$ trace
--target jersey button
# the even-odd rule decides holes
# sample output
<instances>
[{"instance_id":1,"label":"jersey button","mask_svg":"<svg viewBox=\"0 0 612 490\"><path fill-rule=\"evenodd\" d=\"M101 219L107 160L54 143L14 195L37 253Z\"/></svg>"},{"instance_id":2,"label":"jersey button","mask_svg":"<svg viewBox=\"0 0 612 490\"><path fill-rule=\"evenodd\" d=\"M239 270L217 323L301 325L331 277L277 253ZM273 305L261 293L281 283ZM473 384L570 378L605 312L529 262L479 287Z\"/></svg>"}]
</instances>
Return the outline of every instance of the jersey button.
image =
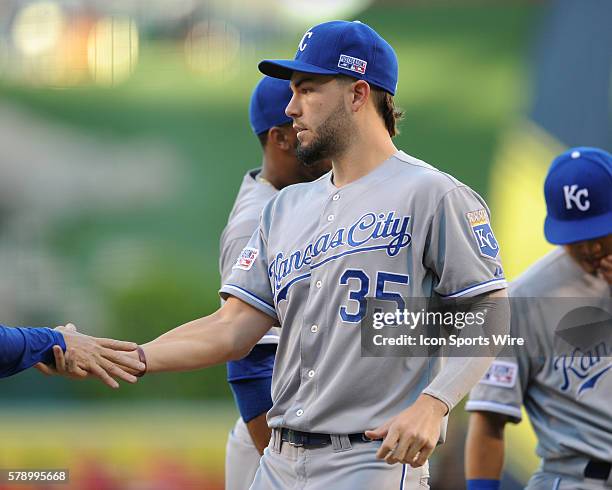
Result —
<instances>
[{"instance_id":1,"label":"jersey button","mask_svg":"<svg viewBox=\"0 0 612 490\"><path fill-rule=\"evenodd\" d=\"M328 221L330 222L334 220L334 215L329 215L327 218Z\"/></svg>"},{"instance_id":2,"label":"jersey button","mask_svg":"<svg viewBox=\"0 0 612 490\"><path fill-rule=\"evenodd\" d=\"M298 409L296 412L296 416L301 417L303 415L304 411L302 409Z\"/></svg>"},{"instance_id":3,"label":"jersey button","mask_svg":"<svg viewBox=\"0 0 612 490\"><path fill-rule=\"evenodd\" d=\"M309 378L313 378L315 374L315 371L313 370L309 370L307 374Z\"/></svg>"},{"instance_id":4,"label":"jersey button","mask_svg":"<svg viewBox=\"0 0 612 490\"><path fill-rule=\"evenodd\" d=\"M315 284L317 288L321 288L322 286L322 281L318 280Z\"/></svg>"},{"instance_id":5,"label":"jersey button","mask_svg":"<svg viewBox=\"0 0 612 490\"><path fill-rule=\"evenodd\" d=\"M312 325L310 330L311 330L312 333L317 333L318 329L318 325Z\"/></svg>"},{"instance_id":6,"label":"jersey button","mask_svg":"<svg viewBox=\"0 0 612 490\"><path fill-rule=\"evenodd\" d=\"M337 201L340 197L340 195L339 194L335 194L332 199L333 201Z\"/></svg>"}]
</instances>

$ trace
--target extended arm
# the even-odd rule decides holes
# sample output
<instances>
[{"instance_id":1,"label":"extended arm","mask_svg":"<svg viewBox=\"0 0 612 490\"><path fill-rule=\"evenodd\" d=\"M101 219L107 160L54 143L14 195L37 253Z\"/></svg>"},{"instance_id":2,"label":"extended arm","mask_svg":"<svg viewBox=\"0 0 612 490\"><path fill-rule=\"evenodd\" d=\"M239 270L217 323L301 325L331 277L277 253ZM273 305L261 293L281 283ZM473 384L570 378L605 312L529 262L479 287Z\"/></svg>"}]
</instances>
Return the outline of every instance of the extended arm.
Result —
<instances>
[{"instance_id":1,"label":"extended arm","mask_svg":"<svg viewBox=\"0 0 612 490\"><path fill-rule=\"evenodd\" d=\"M469 489L488 488L493 489L498 488L502 472L504 459L504 428L507 421L507 416L491 412L475 412L470 415L469 425L465 448L465 472Z\"/></svg>"},{"instance_id":2,"label":"extended arm","mask_svg":"<svg viewBox=\"0 0 612 490\"><path fill-rule=\"evenodd\" d=\"M53 362L53 357L52 346L58 345L65 349L66 347L63 337L60 333L47 328L12 328L0 326L0 377L5 377L13 375L34 365L39 362Z\"/></svg>"},{"instance_id":3,"label":"extended arm","mask_svg":"<svg viewBox=\"0 0 612 490\"><path fill-rule=\"evenodd\" d=\"M245 357L257 342L269 329L276 320L235 297L229 297L222 307L211 315L190 322L171 330L143 346L147 362L147 372L188 371L207 367L217 364Z\"/></svg>"}]
</instances>

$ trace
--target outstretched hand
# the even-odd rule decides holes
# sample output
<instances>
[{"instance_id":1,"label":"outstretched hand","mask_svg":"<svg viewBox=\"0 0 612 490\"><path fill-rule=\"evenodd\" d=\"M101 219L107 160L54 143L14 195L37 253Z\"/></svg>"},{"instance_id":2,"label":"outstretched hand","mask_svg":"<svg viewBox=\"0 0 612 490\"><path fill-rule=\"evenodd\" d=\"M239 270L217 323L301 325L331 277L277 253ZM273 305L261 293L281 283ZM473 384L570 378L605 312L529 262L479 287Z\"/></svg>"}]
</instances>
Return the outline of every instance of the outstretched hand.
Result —
<instances>
[{"instance_id":1,"label":"outstretched hand","mask_svg":"<svg viewBox=\"0 0 612 490\"><path fill-rule=\"evenodd\" d=\"M146 367L137 358L131 357L128 353L137 350L137 343L91 337L77 332L73 323L56 329L62 333L66 346L65 354L61 347L57 345L53 347L55 362L54 368L39 362L35 367L41 372L47 375L57 374L72 378L83 378L91 376L98 377L103 383L112 388L118 388L119 384L114 377L132 383L137 383L137 377L129 373L126 369L136 372L142 372Z\"/></svg>"}]
</instances>

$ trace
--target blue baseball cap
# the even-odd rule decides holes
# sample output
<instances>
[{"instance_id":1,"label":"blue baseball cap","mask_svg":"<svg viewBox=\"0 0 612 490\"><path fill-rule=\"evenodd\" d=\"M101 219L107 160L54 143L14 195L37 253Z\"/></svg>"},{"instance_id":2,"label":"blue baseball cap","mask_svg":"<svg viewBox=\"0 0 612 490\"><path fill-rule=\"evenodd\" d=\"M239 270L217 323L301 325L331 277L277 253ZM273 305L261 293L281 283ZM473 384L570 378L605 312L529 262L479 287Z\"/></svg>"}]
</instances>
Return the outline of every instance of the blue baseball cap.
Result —
<instances>
[{"instance_id":1,"label":"blue baseball cap","mask_svg":"<svg viewBox=\"0 0 612 490\"><path fill-rule=\"evenodd\" d=\"M553 244L567 244L602 237L612 233L612 155L600 149L587 147L578 147L569 150L556 158L551 165L544 184L544 190L547 208L547 215L544 228L546 239Z\"/></svg>"},{"instance_id":2,"label":"blue baseball cap","mask_svg":"<svg viewBox=\"0 0 612 490\"><path fill-rule=\"evenodd\" d=\"M251 126L254 133L258 135L268 131L272 127L291 123L292 119L285 114L285 110L289 103L292 97L292 92L288 81L268 77L264 77L259 81L254 90L251 97L249 112Z\"/></svg>"},{"instance_id":3,"label":"blue baseball cap","mask_svg":"<svg viewBox=\"0 0 612 490\"><path fill-rule=\"evenodd\" d=\"M294 71L323 75L335 75L342 74L363 80L394 95L396 91L398 78L398 61L394 49L372 28L358 21L332 21L317 25L304 34L299 44L294 60L264 60L259 65L259 70L266 75L277 78L290 80Z\"/></svg>"}]
</instances>

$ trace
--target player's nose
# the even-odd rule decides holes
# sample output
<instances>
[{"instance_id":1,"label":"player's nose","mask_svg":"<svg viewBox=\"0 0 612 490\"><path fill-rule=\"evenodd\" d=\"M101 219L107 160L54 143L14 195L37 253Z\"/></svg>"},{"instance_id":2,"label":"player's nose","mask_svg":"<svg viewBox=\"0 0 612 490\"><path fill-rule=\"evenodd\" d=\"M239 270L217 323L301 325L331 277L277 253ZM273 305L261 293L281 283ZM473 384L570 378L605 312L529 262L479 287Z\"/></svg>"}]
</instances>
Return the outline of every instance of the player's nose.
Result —
<instances>
[{"instance_id":1,"label":"player's nose","mask_svg":"<svg viewBox=\"0 0 612 490\"><path fill-rule=\"evenodd\" d=\"M299 104L296 97L296 94L294 93L285 110L286 115L291 118L296 119L300 114L299 108Z\"/></svg>"}]
</instances>

